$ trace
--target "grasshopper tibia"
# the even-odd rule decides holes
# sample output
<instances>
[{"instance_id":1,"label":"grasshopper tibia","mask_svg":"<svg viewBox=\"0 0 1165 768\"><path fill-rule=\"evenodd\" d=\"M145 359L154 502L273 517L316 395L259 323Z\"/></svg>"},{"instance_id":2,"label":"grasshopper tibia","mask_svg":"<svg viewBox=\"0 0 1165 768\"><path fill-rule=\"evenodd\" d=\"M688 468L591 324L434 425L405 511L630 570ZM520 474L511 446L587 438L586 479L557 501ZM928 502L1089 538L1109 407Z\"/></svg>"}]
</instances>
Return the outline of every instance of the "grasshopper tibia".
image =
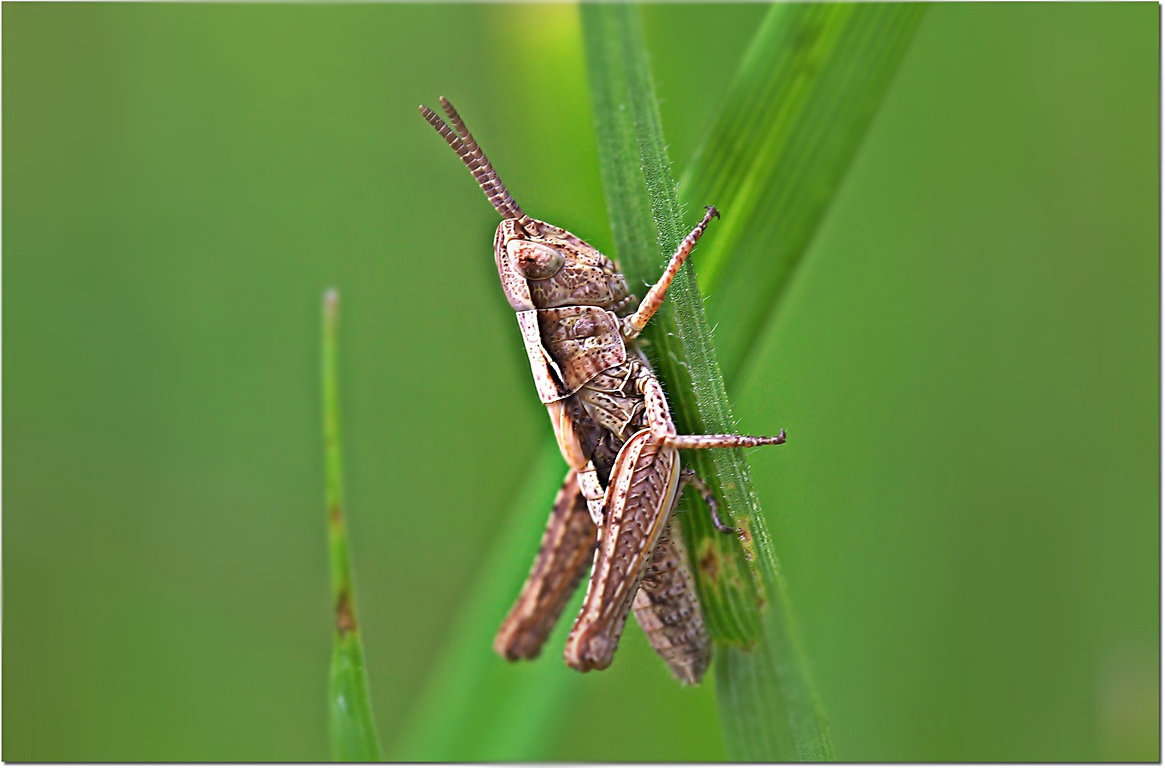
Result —
<instances>
[{"instance_id":1,"label":"grasshopper tibia","mask_svg":"<svg viewBox=\"0 0 1165 768\"><path fill-rule=\"evenodd\" d=\"M764 445L778 445L786 443L786 431L782 428L776 437L760 437L737 435L669 435L664 440L671 448L682 449L732 448L754 447ZM703 480L691 468L684 468L681 472L681 482L692 486L702 497L708 507L714 527L722 533L742 536L741 530L723 523L718 515L719 504L711 490Z\"/></svg>"}]
</instances>

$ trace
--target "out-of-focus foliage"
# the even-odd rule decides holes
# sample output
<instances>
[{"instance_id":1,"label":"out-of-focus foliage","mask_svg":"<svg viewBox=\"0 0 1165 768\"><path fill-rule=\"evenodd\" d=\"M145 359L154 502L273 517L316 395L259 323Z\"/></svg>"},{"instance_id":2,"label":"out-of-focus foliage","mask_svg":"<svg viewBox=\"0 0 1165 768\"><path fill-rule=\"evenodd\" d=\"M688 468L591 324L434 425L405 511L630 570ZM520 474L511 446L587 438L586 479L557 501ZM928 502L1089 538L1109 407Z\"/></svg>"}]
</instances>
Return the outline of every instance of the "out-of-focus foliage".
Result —
<instances>
[{"instance_id":1,"label":"out-of-focus foliage","mask_svg":"<svg viewBox=\"0 0 1165 768\"><path fill-rule=\"evenodd\" d=\"M524 577L542 519L508 520L519 488L552 489L561 467L539 457L548 429L489 256L495 216L456 159L416 114L417 102L452 97L526 209L610 249L576 14L571 6L4 5L4 693L5 760L322 760L328 755L325 699L332 625L319 488L317 297L325 284L342 289L347 494L370 690L386 755L403 745L412 707L447 645L474 642L486 656L499 614L470 622L474 590L494 579L511 595ZM1151 5L940 5L929 10L830 211L730 395L743 428L781 423L797 441L749 456L841 760L1158 760L1157 9ZM722 759L712 687L679 691L637 633L628 632L612 670L583 677L561 667L562 627L538 663L482 668L515 681L486 740L521 719L539 717L538 741L505 757L547 760ZM642 13L672 159L683 168L766 9L762 6L649 6ZM731 314L731 259L707 312L723 328ZM508 556L485 562L498 536L512 541ZM561 686L555 709L541 710L539 692Z\"/></svg>"}]
</instances>

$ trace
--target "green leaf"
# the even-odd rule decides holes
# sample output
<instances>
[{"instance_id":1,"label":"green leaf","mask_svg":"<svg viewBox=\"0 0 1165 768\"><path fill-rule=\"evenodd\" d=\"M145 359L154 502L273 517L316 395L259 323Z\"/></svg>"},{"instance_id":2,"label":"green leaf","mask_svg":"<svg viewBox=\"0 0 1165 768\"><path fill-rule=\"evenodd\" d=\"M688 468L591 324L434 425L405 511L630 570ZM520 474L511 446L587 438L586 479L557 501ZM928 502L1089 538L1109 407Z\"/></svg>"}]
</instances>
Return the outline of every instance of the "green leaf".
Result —
<instances>
[{"instance_id":1,"label":"green leaf","mask_svg":"<svg viewBox=\"0 0 1165 768\"><path fill-rule=\"evenodd\" d=\"M773 315L844 177L927 6L921 4L774 4L746 53L717 120L711 125L682 180L683 199L691 202L716 201L725 213L723 228L702 241L697 263L704 295L715 295L718 322L716 344L727 380L735 380ZM764 642L754 651L731 647L720 649L715 661L719 705L729 754L736 759L828 759L832 753L824 718L808 677L785 584L762 516L755 516L752 527L765 591Z\"/></svg>"},{"instance_id":2,"label":"green leaf","mask_svg":"<svg viewBox=\"0 0 1165 768\"><path fill-rule=\"evenodd\" d=\"M681 180L681 198L689 209L714 202L724 215L712 237L702 240L696 266L703 294L711 298L717 323L716 346L722 370L730 381L738 373L769 318L773 315L822 218L832 202L927 8L923 3L773 4L743 57L717 118L710 124Z\"/></svg>"},{"instance_id":3,"label":"green leaf","mask_svg":"<svg viewBox=\"0 0 1165 768\"><path fill-rule=\"evenodd\" d=\"M380 760L380 750L372 718L361 644L356 619L355 600L350 572L348 543L344 514L342 463L337 362L338 294L332 289L324 296L322 373L323 425L325 452L325 504L327 516L332 604L336 613L328 699L331 749L333 759L339 761L364 762Z\"/></svg>"}]
</instances>

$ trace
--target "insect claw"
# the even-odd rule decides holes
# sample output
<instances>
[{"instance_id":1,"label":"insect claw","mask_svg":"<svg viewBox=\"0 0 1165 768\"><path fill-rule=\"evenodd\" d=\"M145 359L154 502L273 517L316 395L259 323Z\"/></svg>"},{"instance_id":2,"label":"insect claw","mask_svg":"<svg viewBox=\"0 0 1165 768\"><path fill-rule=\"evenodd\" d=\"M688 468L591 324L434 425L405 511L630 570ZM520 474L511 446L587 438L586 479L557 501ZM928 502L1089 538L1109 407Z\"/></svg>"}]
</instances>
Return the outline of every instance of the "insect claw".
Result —
<instances>
[{"instance_id":1,"label":"insect claw","mask_svg":"<svg viewBox=\"0 0 1165 768\"><path fill-rule=\"evenodd\" d=\"M707 205L706 209L712 216L718 219L720 218L720 213L713 205Z\"/></svg>"}]
</instances>

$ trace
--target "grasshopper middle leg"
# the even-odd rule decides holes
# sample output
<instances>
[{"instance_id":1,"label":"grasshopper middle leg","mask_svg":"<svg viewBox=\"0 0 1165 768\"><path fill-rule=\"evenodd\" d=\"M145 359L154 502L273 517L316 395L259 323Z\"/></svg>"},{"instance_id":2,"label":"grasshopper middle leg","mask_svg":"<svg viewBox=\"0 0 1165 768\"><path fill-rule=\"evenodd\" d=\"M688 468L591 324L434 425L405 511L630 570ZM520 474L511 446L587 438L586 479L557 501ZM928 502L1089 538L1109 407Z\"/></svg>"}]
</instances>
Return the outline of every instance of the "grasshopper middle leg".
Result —
<instances>
[{"instance_id":1,"label":"grasshopper middle leg","mask_svg":"<svg viewBox=\"0 0 1165 768\"><path fill-rule=\"evenodd\" d=\"M662 387L654 376L645 370L638 375L635 388L644 396L647 426L659 441L678 450L697 450L715 448L741 448L783 444L787 440L784 428L777 436L754 436L730 434L690 435L677 435Z\"/></svg>"},{"instance_id":2,"label":"grasshopper middle leg","mask_svg":"<svg viewBox=\"0 0 1165 768\"><path fill-rule=\"evenodd\" d=\"M649 428L658 440L670 448L677 450L697 450L715 448L741 448L784 444L786 440L786 432L782 428L777 436L754 436L730 434L692 435L677 435L662 388L657 379L649 375L642 375L637 382L637 389L643 394L645 402L645 413ZM719 518L717 501L707 485L690 469L683 469L680 480L694 486L700 493L709 507L713 523L720 532L734 534L739 533L736 529L723 523Z\"/></svg>"}]
</instances>

